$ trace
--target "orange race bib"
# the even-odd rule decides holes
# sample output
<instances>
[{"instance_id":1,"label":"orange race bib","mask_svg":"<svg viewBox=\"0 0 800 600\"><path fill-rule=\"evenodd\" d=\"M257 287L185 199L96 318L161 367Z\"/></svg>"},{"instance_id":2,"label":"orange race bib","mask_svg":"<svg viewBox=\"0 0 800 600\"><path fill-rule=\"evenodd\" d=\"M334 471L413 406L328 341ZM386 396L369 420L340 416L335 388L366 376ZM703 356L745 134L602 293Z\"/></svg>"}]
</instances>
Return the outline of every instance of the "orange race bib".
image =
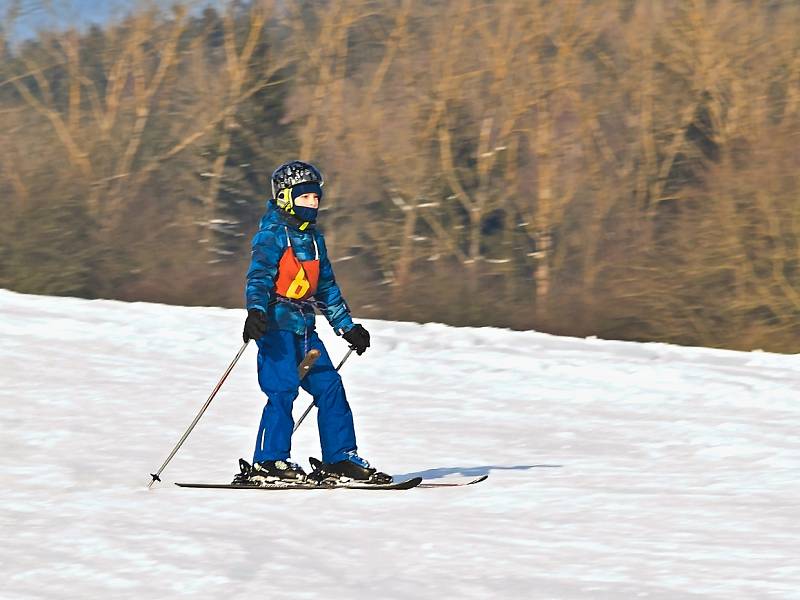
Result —
<instances>
[{"instance_id":1,"label":"orange race bib","mask_svg":"<svg viewBox=\"0 0 800 600\"><path fill-rule=\"evenodd\" d=\"M304 300L314 295L317 289L320 268L316 246L317 256L314 260L304 261L298 260L291 246L291 239L289 245L284 252L279 262L276 283L276 293L284 297L295 300Z\"/></svg>"}]
</instances>

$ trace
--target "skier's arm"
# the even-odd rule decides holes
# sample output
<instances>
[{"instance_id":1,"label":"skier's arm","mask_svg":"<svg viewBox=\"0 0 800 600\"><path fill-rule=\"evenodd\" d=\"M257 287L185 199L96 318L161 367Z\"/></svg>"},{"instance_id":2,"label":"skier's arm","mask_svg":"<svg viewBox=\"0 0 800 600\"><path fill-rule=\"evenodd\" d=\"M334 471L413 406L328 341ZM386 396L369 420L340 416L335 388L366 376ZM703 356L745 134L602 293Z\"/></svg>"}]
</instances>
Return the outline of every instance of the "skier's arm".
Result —
<instances>
[{"instance_id":1,"label":"skier's arm","mask_svg":"<svg viewBox=\"0 0 800 600\"><path fill-rule=\"evenodd\" d=\"M320 252L320 274L315 299L322 303L325 307L320 309L338 336L354 327L349 309L335 280L334 274L322 236L320 235L317 239Z\"/></svg>"},{"instance_id":2,"label":"skier's arm","mask_svg":"<svg viewBox=\"0 0 800 600\"><path fill-rule=\"evenodd\" d=\"M252 243L251 263L246 276L246 308L260 310L266 312L274 286L274 282L278 267L281 251L279 240L274 232L267 230L261 230L254 237Z\"/></svg>"}]
</instances>

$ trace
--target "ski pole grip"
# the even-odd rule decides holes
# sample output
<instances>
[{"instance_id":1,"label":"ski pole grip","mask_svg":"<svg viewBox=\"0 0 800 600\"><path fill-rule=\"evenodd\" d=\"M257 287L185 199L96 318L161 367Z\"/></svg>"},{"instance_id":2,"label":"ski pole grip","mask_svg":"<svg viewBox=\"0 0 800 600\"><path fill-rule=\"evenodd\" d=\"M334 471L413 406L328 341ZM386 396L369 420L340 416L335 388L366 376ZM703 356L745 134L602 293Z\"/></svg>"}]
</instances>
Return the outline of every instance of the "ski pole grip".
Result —
<instances>
[{"instance_id":1,"label":"ski pole grip","mask_svg":"<svg viewBox=\"0 0 800 600\"><path fill-rule=\"evenodd\" d=\"M302 361L298 366L298 378L301 379L307 374L310 369L314 364L321 354L319 350L315 349L311 349L305 356Z\"/></svg>"}]
</instances>

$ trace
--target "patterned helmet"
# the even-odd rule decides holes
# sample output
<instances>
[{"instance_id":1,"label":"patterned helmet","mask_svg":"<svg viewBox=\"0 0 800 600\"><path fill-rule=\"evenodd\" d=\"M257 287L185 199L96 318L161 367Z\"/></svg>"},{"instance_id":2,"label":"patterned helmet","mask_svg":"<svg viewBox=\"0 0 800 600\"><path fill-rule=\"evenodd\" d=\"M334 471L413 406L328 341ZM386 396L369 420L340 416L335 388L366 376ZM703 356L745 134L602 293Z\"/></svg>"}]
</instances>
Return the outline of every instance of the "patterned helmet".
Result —
<instances>
[{"instance_id":1,"label":"patterned helmet","mask_svg":"<svg viewBox=\"0 0 800 600\"><path fill-rule=\"evenodd\" d=\"M283 164L276 169L272 174L271 178L273 198L277 198L279 193L283 190L304 183L318 183L321 187L324 183L322 174L317 168L310 164L295 160Z\"/></svg>"}]
</instances>

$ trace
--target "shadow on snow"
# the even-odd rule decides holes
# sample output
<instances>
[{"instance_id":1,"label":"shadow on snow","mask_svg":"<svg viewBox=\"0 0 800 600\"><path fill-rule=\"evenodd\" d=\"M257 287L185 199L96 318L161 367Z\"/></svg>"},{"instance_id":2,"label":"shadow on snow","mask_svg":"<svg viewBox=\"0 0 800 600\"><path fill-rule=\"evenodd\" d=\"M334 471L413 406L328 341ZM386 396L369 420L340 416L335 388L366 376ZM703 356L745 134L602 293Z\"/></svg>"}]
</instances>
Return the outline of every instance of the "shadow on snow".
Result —
<instances>
[{"instance_id":1,"label":"shadow on snow","mask_svg":"<svg viewBox=\"0 0 800 600\"><path fill-rule=\"evenodd\" d=\"M535 465L523 465L509 466L493 465L469 467L451 467L435 468L417 472L412 472L394 475L396 480L406 479L416 477L421 477L426 480L438 479L457 474L467 477L476 477L487 475L493 471L519 471L528 470L536 468L561 468L563 465L541 464Z\"/></svg>"}]
</instances>

